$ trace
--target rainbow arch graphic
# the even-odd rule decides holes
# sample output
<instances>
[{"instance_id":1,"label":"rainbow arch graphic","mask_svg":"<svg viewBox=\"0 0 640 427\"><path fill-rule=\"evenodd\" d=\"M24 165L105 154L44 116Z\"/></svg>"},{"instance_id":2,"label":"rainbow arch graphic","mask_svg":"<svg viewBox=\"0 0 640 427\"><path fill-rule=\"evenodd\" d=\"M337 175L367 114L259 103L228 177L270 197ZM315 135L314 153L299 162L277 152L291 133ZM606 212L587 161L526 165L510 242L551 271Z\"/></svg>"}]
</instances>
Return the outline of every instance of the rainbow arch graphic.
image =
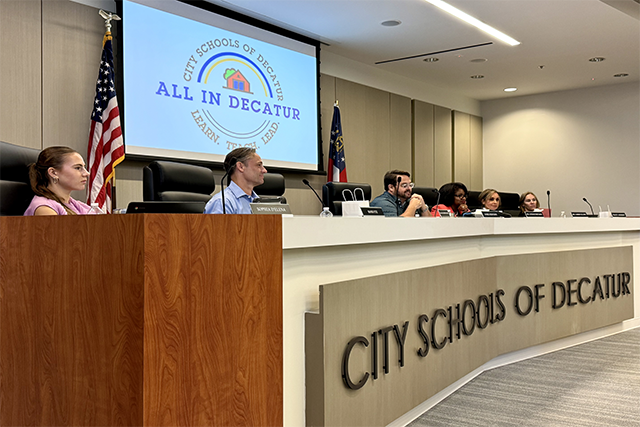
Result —
<instances>
[{"instance_id":1,"label":"rainbow arch graphic","mask_svg":"<svg viewBox=\"0 0 640 427\"><path fill-rule=\"evenodd\" d=\"M199 72L197 82L200 83L207 83L211 73L215 69L220 65L224 63L231 62L239 63L246 66L258 77L267 97L273 98L272 89L266 76L257 64L245 56L244 55L232 52L221 52L211 57L204 63Z\"/></svg>"}]
</instances>

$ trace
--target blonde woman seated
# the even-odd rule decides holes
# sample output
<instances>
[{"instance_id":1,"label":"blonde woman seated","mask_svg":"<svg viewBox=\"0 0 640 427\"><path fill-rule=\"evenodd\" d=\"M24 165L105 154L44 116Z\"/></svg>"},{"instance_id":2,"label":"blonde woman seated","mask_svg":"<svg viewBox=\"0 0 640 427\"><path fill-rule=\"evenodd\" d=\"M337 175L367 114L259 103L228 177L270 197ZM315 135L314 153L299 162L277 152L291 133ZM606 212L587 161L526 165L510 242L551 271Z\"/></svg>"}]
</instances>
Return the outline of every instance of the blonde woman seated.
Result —
<instances>
[{"instance_id":1,"label":"blonde woman seated","mask_svg":"<svg viewBox=\"0 0 640 427\"><path fill-rule=\"evenodd\" d=\"M526 212L542 212L539 201L536 196L533 192L525 192L520 196L519 203L519 207L521 212L519 216L524 217Z\"/></svg>"},{"instance_id":2,"label":"blonde woman seated","mask_svg":"<svg viewBox=\"0 0 640 427\"><path fill-rule=\"evenodd\" d=\"M71 197L71 192L75 190L84 190L90 173L86 170L83 158L78 152L68 147L48 147L39 154L37 162L30 165L29 170L30 184L35 195L24 214L26 216L67 215L80 215L89 213L91 207L82 202L75 200Z\"/></svg>"},{"instance_id":3,"label":"blonde woman seated","mask_svg":"<svg viewBox=\"0 0 640 427\"><path fill-rule=\"evenodd\" d=\"M479 200L485 210L496 211L499 209L501 202L499 193L493 189L486 189L482 191L478 197Z\"/></svg>"}]
</instances>

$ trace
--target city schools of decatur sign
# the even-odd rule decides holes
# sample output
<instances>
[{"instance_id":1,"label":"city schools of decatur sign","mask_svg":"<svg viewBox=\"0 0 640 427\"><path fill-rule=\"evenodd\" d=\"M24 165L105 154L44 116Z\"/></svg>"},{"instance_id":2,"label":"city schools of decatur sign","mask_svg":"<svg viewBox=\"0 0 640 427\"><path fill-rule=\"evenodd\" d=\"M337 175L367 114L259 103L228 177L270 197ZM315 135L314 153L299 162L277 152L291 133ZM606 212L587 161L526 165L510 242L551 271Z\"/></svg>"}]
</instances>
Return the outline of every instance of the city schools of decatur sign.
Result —
<instances>
[{"instance_id":1,"label":"city schools of decatur sign","mask_svg":"<svg viewBox=\"0 0 640 427\"><path fill-rule=\"evenodd\" d=\"M604 304L610 299L625 298L631 295L630 285L631 277L630 272L621 272L614 274L607 274L593 278L585 277L563 281L553 281L549 285L541 284L519 287L514 295L507 295L505 291L500 289L486 295L481 295L474 300L468 299L455 305L433 310L430 317L426 314L418 314L413 331L419 335L422 346L417 350L416 355L421 358L427 357L431 348L437 351L458 340L472 335L476 329L484 329L505 320L511 306L517 315L523 317L545 310L558 310L578 305L597 304ZM342 357L341 374L345 387L352 390L357 390L363 387L369 379L377 380L380 372L379 345L382 349L382 372L388 375L391 362L389 355L389 346L395 344L397 349L399 367L404 367L405 345L407 335L411 329L409 321L405 321L401 328L397 323L372 332L366 336L358 336L351 339L347 344ZM357 346L370 347L371 357L370 372L358 373L355 379L349 368L350 357ZM541 300L549 299L546 305ZM444 329L444 334L436 332ZM439 328L441 322L445 328Z\"/></svg>"}]
</instances>

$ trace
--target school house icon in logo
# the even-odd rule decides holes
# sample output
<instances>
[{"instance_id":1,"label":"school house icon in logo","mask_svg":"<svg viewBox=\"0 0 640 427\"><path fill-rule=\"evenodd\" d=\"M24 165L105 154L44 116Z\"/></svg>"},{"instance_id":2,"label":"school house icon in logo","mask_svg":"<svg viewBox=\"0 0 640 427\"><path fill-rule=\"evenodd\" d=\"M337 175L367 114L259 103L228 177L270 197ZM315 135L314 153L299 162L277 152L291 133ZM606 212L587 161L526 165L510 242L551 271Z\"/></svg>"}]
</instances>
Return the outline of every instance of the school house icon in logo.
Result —
<instances>
[{"instance_id":1,"label":"school house icon in logo","mask_svg":"<svg viewBox=\"0 0 640 427\"><path fill-rule=\"evenodd\" d=\"M227 82L226 89L230 89L252 94L250 90L250 84L240 71L230 68L225 71L224 76Z\"/></svg>"}]
</instances>

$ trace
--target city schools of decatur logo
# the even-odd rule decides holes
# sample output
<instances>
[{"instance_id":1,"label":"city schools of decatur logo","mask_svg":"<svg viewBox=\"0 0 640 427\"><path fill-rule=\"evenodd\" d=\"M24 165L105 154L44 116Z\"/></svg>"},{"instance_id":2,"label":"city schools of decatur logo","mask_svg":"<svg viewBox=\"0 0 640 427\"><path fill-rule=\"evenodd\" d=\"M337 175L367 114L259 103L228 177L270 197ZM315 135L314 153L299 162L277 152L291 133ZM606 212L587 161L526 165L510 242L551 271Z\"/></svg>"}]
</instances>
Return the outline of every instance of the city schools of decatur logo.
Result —
<instances>
[{"instance_id":1,"label":"city schools of decatur logo","mask_svg":"<svg viewBox=\"0 0 640 427\"><path fill-rule=\"evenodd\" d=\"M277 131L289 123L300 120L302 113L300 109L286 103L284 90L276 70L263 55L248 44L232 39L209 40L195 49L195 53L188 58L182 77L185 83L175 84L161 81L155 94L191 102L188 113L194 125L200 129L202 136L217 145L221 145L228 150L240 147L251 147L257 149L269 143L277 143Z\"/></svg>"}]
</instances>

